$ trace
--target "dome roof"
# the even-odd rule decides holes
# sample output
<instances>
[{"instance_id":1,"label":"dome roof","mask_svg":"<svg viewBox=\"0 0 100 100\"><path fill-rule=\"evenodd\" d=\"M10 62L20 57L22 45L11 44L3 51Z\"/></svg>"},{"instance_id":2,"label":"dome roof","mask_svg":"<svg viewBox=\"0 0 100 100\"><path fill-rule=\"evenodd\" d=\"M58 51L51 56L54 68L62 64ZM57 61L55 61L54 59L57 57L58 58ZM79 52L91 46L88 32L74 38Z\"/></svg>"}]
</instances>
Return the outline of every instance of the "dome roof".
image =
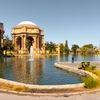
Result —
<instances>
[{"instance_id":1,"label":"dome roof","mask_svg":"<svg viewBox=\"0 0 100 100\"><path fill-rule=\"evenodd\" d=\"M38 26L36 24L30 21L24 21L22 22L21 22L17 25L29 24L29 25L33 25Z\"/></svg>"}]
</instances>

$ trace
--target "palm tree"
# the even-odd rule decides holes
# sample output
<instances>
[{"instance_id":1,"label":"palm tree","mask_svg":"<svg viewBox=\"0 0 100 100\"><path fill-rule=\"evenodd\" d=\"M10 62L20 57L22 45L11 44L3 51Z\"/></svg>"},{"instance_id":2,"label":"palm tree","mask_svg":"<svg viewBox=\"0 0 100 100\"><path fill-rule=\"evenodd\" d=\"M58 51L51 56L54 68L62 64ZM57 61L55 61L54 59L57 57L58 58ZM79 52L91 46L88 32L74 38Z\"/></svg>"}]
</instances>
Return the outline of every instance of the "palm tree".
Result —
<instances>
[{"instance_id":1,"label":"palm tree","mask_svg":"<svg viewBox=\"0 0 100 100\"><path fill-rule=\"evenodd\" d=\"M63 54L64 52L64 46L61 42L60 47L60 54Z\"/></svg>"}]
</instances>

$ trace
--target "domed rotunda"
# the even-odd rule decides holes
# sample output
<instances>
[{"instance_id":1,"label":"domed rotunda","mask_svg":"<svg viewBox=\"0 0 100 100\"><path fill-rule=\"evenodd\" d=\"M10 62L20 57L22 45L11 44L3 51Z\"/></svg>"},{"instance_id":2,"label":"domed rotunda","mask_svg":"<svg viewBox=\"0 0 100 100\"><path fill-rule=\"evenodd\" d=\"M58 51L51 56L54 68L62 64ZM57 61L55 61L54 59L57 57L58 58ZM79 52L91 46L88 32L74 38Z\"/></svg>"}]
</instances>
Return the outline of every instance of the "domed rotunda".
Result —
<instances>
[{"instance_id":1,"label":"domed rotunda","mask_svg":"<svg viewBox=\"0 0 100 100\"><path fill-rule=\"evenodd\" d=\"M33 48L35 54L42 53L44 52L44 35L43 30L38 27L35 23L28 21L25 21L21 22L16 26L12 28L12 42L14 45L14 53L17 54L22 54L29 53L30 46L31 46L32 44Z\"/></svg>"}]
</instances>

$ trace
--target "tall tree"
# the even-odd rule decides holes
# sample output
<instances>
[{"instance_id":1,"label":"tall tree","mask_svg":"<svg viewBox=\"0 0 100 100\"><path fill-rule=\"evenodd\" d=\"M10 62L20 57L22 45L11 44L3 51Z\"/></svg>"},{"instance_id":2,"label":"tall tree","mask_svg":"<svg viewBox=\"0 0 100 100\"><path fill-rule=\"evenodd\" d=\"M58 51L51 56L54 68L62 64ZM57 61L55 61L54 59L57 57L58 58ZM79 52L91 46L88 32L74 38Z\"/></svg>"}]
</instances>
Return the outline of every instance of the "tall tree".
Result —
<instances>
[{"instance_id":1,"label":"tall tree","mask_svg":"<svg viewBox=\"0 0 100 100\"><path fill-rule=\"evenodd\" d=\"M78 50L79 46L75 44L73 44L71 49L75 55L77 52L77 48Z\"/></svg>"},{"instance_id":2,"label":"tall tree","mask_svg":"<svg viewBox=\"0 0 100 100\"><path fill-rule=\"evenodd\" d=\"M69 52L68 41L66 39L65 46L65 53L68 54L69 54Z\"/></svg>"},{"instance_id":3,"label":"tall tree","mask_svg":"<svg viewBox=\"0 0 100 100\"><path fill-rule=\"evenodd\" d=\"M64 46L61 42L60 47L60 54L63 54L64 52Z\"/></svg>"}]
</instances>

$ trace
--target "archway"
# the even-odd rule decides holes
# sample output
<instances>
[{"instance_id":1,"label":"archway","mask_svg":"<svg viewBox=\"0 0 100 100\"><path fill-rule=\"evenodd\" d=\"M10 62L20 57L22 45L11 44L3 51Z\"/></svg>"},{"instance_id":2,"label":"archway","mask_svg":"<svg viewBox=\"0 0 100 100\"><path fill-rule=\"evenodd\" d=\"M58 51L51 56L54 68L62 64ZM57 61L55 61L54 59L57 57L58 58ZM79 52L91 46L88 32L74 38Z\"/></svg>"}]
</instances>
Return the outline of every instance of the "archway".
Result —
<instances>
[{"instance_id":1,"label":"archway","mask_svg":"<svg viewBox=\"0 0 100 100\"><path fill-rule=\"evenodd\" d=\"M29 53L30 51L30 46L32 46L34 41L35 40L31 37L27 37L26 42L26 47L28 51Z\"/></svg>"},{"instance_id":2,"label":"archway","mask_svg":"<svg viewBox=\"0 0 100 100\"><path fill-rule=\"evenodd\" d=\"M21 37L17 37L16 43L17 45L17 50L21 50L21 45L22 47L21 41L22 41Z\"/></svg>"}]
</instances>

